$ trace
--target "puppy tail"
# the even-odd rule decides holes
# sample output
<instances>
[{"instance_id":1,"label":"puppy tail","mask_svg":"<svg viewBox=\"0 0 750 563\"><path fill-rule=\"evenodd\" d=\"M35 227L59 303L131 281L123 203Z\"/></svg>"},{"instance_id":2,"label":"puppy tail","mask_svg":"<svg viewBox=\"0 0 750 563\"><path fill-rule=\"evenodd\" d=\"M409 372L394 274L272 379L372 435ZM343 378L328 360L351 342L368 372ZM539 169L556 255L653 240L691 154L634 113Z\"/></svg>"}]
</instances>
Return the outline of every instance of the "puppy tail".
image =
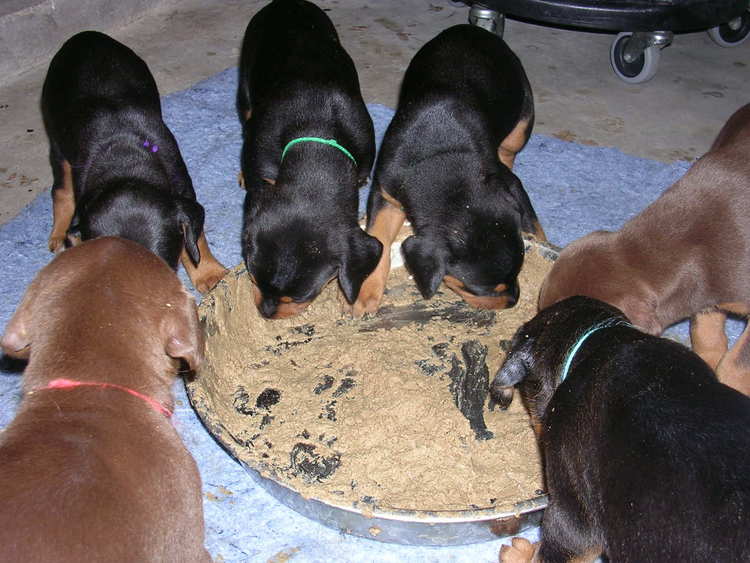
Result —
<instances>
[{"instance_id":1,"label":"puppy tail","mask_svg":"<svg viewBox=\"0 0 750 563\"><path fill-rule=\"evenodd\" d=\"M420 292L425 299L429 299L435 294L445 275L446 269L444 252L434 243L414 234L403 241L402 248L406 265L411 273Z\"/></svg>"},{"instance_id":2,"label":"puppy tail","mask_svg":"<svg viewBox=\"0 0 750 563\"><path fill-rule=\"evenodd\" d=\"M185 249L191 260L196 267L200 261L200 253L198 247L198 240L203 232L205 214L204 209L197 201L191 199L183 198L177 202L177 218L183 232Z\"/></svg>"},{"instance_id":3,"label":"puppy tail","mask_svg":"<svg viewBox=\"0 0 750 563\"><path fill-rule=\"evenodd\" d=\"M366 233L357 225L351 232L349 236L348 252L343 256L338 278L340 286L346 299L350 304L354 303L365 280L376 268L383 250L383 245L378 239Z\"/></svg>"}]
</instances>

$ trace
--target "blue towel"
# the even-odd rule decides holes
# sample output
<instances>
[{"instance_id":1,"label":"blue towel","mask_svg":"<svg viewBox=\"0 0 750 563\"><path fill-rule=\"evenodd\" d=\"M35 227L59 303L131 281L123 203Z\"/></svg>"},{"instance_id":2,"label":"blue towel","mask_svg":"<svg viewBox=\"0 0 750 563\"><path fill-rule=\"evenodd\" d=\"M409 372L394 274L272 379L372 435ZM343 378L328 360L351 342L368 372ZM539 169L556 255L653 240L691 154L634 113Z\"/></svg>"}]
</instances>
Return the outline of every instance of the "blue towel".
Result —
<instances>
[{"instance_id":1,"label":"blue towel","mask_svg":"<svg viewBox=\"0 0 750 563\"><path fill-rule=\"evenodd\" d=\"M258 487L239 465L206 432L189 405L181 381L174 385L178 402L174 420L177 430L197 461L203 481L207 547L216 561L232 562L267 561L273 557L308 562L495 562L501 541L467 546L438 548L393 545L345 535L310 520L289 509ZM680 161L671 165L626 155L615 149L585 146L535 134L517 159L515 171L523 182L550 241L561 246L595 229L616 229L646 206L686 171L690 164ZM164 118L174 132L193 179L198 197L206 210L206 234L216 257L229 267L241 263L240 238L243 192L237 185L242 132L235 111L236 69L229 69L184 91L163 97ZM45 245L52 224L51 197L44 193L0 230L0 254L6 257L0 278L4 296L0 305L0 325L6 326L26 287L38 270L52 258ZM13 417L20 395L20 375L6 369L0 372L0 427L6 426ZM394 110L378 105L369 106L380 141ZM683 339L687 334L684 322L675 329ZM524 534L534 541L538 536L537 528ZM362 212L366 195L363 191L361 202ZM732 328L736 337L740 324Z\"/></svg>"}]
</instances>

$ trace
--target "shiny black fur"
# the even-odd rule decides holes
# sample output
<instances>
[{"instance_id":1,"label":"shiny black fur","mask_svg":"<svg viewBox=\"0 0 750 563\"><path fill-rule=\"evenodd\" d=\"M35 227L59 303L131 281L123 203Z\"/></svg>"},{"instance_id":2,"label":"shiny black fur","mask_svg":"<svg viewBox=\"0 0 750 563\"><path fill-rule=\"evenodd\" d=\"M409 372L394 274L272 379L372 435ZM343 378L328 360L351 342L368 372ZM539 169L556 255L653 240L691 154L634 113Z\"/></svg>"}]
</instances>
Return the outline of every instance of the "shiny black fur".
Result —
<instances>
[{"instance_id":1,"label":"shiny black fur","mask_svg":"<svg viewBox=\"0 0 750 563\"><path fill-rule=\"evenodd\" d=\"M120 236L138 242L165 260L173 269L177 268L183 244L195 265L201 260L196 242L203 230L204 209L196 200L192 182L173 135L162 119L158 89L146 63L129 48L104 34L85 30L66 41L51 61L43 87L41 107L50 143L50 157L54 178L53 190L62 188L63 161L68 161L72 168L76 210L73 226L84 240L101 236Z\"/></svg>"},{"instance_id":2,"label":"shiny black fur","mask_svg":"<svg viewBox=\"0 0 750 563\"><path fill-rule=\"evenodd\" d=\"M498 160L498 147L521 120L529 120L526 140L533 126L533 101L531 89L520 61L500 37L473 25L458 25L445 30L421 48L410 63L402 83L397 111L386 132L375 169L373 186L378 187L401 203L415 233L402 244L405 261L423 297L428 298L434 294L446 273L461 280L468 291L478 296L493 295L497 284L505 283L512 306L518 297L517 276L523 261L521 230L533 232L538 221L529 199L518 178ZM372 221L387 203L378 190L372 191L368 207L368 220Z\"/></svg>"},{"instance_id":3,"label":"shiny black fur","mask_svg":"<svg viewBox=\"0 0 750 563\"><path fill-rule=\"evenodd\" d=\"M320 8L304 0L276 0L257 12L248 25L242 45L237 103L241 121L249 111L251 117L245 122L242 167L246 190L242 238L243 258L262 296L260 311L266 318L274 315L283 296L296 303L305 303L314 299L329 280L337 276L344 295L350 303L355 300L363 281L376 267L382 248L381 243L358 226L358 188L366 182L375 154L374 127L361 95L357 72L352 60L340 43L332 22ZM318 143L301 143L292 147L281 162L282 150L289 141L300 137L317 137L336 140L354 156L356 164L338 149Z\"/></svg>"},{"instance_id":4,"label":"shiny black fur","mask_svg":"<svg viewBox=\"0 0 750 563\"><path fill-rule=\"evenodd\" d=\"M718 382L712 370L696 355L679 343L645 334L629 326L610 327L594 332L574 355L568 377L559 384L561 369L567 353L586 330L606 318L625 318L619 310L599 301L584 297L572 297L542 311L515 333L509 354L492 384L493 393L502 397L510 386L517 385L533 419L540 423L540 441L550 502L544 514L539 555L544 562L567 561L599 547L612 562L675 561L750 562L750 398Z\"/></svg>"}]
</instances>

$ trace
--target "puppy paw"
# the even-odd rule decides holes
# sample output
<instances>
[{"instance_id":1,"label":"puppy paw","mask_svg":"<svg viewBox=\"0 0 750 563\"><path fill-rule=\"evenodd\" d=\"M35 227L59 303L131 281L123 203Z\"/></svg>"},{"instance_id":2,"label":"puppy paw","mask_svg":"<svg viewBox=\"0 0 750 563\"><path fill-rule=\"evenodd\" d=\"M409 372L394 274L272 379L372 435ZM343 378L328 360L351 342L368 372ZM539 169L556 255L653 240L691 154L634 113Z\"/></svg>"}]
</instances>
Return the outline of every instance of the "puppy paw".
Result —
<instances>
[{"instance_id":1,"label":"puppy paw","mask_svg":"<svg viewBox=\"0 0 750 563\"><path fill-rule=\"evenodd\" d=\"M237 176L238 184L241 188L245 189L245 184L244 175L242 171L240 171Z\"/></svg>"},{"instance_id":2,"label":"puppy paw","mask_svg":"<svg viewBox=\"0 0 750 563\"><path fill-rule=\"evenodd\" d=\"M351 310L352 316L356 318L360 318L367 314L375 314L378 310L383 297L384 288L365 292L363 288L354 304L352 305Z\"/></svg>"},{"instance_id":3,"label":"puppy paw","mask_svg":"<svg viewBox=\"0 0 750 563\"><path fill-rule=\"evenodd\" d=\"M230 271L217 263L217 266L211 268L201 272L199 276L192 280L193 285L197 291L198 291L202 294L206 293L215 287L225 276Z\"/></svg>"},{"instance_id":4,"label":"puppy paw","mask_svg":"<svg viewBox=\"0 0 750 563\"><path fill-rule=\"evenodd\" d=\"M59 236L55 235L51 235L48 240L48 247L51 252L58 254L65 250L66 246L65 243L66 237L65 235Z\"/></svg>"},{"instance_id":5,"label":"puppy paw","mask_svg":"<svg viewBox=\"0 0 750 563\"><path fill-rule=\"evenodd\" d=\"M499 559L500 563L524 563L537 561L536 554L538 548L538 544L533 544L524 538L520 537L514 537L511 541L511 545L503 545L500 550Z\"/></svg>"}]
</instances>

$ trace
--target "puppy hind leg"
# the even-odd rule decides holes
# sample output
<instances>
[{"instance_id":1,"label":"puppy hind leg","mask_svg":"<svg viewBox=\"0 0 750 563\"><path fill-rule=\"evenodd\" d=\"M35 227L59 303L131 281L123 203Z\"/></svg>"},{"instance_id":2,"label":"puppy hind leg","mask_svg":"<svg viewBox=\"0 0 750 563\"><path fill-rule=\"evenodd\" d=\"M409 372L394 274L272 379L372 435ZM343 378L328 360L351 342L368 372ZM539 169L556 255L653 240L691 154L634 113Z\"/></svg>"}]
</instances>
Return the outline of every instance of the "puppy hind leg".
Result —
<instances>
[{"instance_id":1,"label":"puppy hind leg","mask_svg":"<svg viewBox=\"0 0 750 563\"><path fill-rule=\"evenodd\" d=\"M726 313L717 309L708 309L692 316L690 322L690 337L692 350L708 364L715 371L721 359L727 352L727 338L724 329L726 318Z\"/></svg>"},{"instance_id":2,"label":"puppy hind leg","mask_svg":"<svg viewBox=\"0 0 750 563\"><path fill-rule=\"evenodd\" d=\"M501 143L497 150L499 159L508 169L512 170L516 154L523 148L528 140L530 133L530 129L531 119L526 119L519 122L505 139Z\"/></svg>"},{"instance_id":3,"label":"puppy hind leg","mask_svg":"<svg viewBox=\"0 0 750 563\"><path fill-rule=\"evenodd\" d=\"M71 164L66 160L62 159L53 163L53 173L55 180L52 190L53 208L53 225L48 241L48 247L51 252L58 253L65 249L65 240L75 212L75 199ZM52 160L56 160L53 155Z\"/></svg>"},{"instance_id":4,"label":"puppy hind leg","mask_svg":"<svg viewBox=\"0 0 750 563\"><path fill-rule=\"evenodd\" d=\"M202 232L197 242L198 249L200 254L200 260L197 266L193 264L192 260L184 248L181 253L180 259L183 266L195 289L201 293L205 293L214 287L226 274L228 270L214 257L208 245L205 233Z\"/></svg>"}]
</instances>

